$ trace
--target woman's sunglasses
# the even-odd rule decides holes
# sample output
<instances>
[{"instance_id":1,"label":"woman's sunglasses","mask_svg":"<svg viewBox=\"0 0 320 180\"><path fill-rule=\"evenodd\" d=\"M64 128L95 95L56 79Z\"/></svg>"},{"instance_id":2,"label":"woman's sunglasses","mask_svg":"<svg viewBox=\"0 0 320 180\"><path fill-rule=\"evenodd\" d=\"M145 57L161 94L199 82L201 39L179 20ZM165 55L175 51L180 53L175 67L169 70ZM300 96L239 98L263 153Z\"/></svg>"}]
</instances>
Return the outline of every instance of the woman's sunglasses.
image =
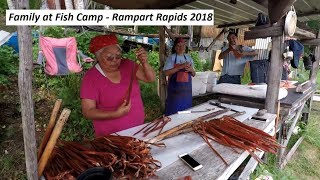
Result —
<instances>
[{"instance_id":1,"label":"woman's sunglasses","mask_svg":"<svg viewBox=\"0 0 320 180\"><path fill-rule=\"evenodd\" d=\"M113 61L115 59L122 59L122 54L115 54L113 55L109 55L104 57L105 60L109 61Z\"/></svg>"}]
</instances>

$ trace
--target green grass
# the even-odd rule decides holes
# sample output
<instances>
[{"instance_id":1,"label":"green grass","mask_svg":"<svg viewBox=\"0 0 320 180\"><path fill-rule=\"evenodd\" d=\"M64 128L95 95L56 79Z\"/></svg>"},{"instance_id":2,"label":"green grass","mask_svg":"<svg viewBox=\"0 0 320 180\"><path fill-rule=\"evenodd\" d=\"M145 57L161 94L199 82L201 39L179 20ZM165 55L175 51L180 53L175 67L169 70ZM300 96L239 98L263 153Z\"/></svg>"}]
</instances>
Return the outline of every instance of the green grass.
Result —
<instances>
[{"instance_id":1,"label":"green grass","mask_svg":"<svg viewBox=\"0 0 320 180\"><path fill-rule=\"evenodd\" d=\"M271 175L274 179L279 180L277 179L284 180L289 180L293 179L296 180L304 179L302 180L315 179L320 179L320 121L319 123L320 115L320 102L314 102L310 118L309 123L305 128L304 132L302 134L306 137L295 153L293 157L289 162L286 167L282 170L278 169L276 165L276 155L268 155L268 162L264 165L259 165L256 171L252 176L253 179L257 177L258 175L263 174L266 169ZM294 144L294 139L295 141L298 137L293 136L288 144Z\"/></svg>"}]
</instances>

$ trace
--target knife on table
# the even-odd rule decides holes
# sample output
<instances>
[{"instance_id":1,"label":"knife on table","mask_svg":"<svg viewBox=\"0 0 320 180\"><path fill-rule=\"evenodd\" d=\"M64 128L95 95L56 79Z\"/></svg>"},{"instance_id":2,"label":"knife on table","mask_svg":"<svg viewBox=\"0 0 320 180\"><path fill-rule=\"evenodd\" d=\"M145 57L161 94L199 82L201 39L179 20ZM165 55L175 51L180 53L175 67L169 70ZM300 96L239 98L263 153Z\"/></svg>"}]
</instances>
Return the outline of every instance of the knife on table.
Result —
<instances>
[{"instance_id":1,"label":"knife on table","mask_svg":"<svg viewBox=\"0 0 320 180\"><path fill-rule=\"evenodd\" d=\"M196 110L191 111L185 110L187 111L179 111L176 113L180 114L184 114L197 113L205 112L209 112L211 110L200 110L196 111Z\"/></svg>"}]
</instances>

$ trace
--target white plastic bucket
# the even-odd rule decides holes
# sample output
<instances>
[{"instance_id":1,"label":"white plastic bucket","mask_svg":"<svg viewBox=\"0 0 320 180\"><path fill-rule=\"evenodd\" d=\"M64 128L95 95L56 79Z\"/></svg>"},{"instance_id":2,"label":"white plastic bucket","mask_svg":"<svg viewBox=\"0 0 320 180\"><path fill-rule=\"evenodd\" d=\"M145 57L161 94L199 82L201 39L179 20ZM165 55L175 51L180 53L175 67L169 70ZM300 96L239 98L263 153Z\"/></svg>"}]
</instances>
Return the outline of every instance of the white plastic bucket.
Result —
<instances>
[{"instance_id":1,"label":"white plastic bucket","mask_svg":"<svg viewBox=\"0 0 320 180\"><path fill-rule=\"evenodd\" d=\"M208 78L208 72L196 72L195 78L194 76L192 79L192 95L195 96L200 94L204 94L206 93Z\"/></svg>"},{"instance_id":2,"label":"white plastic bucket","mask_svg":"<svg viewBox=\"0 0 320 180\"><path fill-rule=\"evenodd\" d=\"M206 71L208 74L208 78L206 91L208 92L212 92L213 85L214 87L217 83L218 78L218 74L217 72L207 71Z\"/></svg>"}]
</instances>

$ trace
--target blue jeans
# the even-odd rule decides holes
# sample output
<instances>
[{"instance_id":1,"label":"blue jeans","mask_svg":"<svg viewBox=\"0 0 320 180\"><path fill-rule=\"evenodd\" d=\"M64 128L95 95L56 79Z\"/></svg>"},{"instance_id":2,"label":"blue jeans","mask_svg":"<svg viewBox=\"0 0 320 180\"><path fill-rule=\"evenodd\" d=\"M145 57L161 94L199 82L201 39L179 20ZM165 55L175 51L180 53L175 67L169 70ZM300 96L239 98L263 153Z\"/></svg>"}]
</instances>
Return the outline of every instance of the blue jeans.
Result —
<instances>
[{"instance_id":1,"label":"blue jeans","mask_svg":"<svg viewBox=\"0 0 320 180\"><path fill-rule=\"evenodd\" d=\"M222 76L219 78L218 84L223 83L239 84L241 84L241 76L239 75L230 75L226 74Z\"/></svg>"}]
</instances>

